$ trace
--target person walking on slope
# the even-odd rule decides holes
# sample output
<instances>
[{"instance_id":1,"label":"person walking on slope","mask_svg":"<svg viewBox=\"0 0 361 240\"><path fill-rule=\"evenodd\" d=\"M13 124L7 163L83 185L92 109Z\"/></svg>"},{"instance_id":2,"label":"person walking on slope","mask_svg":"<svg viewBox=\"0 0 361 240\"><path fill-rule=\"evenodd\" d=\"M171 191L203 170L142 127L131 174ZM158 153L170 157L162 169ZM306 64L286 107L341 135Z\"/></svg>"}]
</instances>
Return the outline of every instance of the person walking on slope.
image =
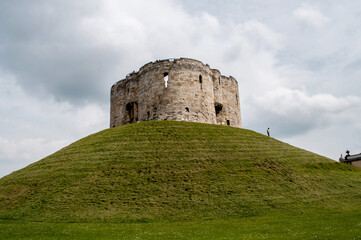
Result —
<instances>
[{"instance_id":1,"label":"person walking on slope","mask_svg":"<svg viewBox=\"0 0 361 240\"><path fill-rule=\"evenodd\" d=\"M269 128L268 127L267 132L268 137L270 137L269 129L271 128Z\"/></svg>"}]
</instances>

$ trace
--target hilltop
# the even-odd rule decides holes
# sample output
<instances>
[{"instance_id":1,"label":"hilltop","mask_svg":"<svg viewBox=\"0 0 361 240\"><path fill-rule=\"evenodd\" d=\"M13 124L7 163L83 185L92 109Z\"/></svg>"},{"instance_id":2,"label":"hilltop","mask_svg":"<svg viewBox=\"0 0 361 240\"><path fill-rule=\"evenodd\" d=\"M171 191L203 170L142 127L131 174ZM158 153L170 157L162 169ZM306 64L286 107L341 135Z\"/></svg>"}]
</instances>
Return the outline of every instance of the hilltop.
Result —
<instances>
[{"instance_id":1,"label":"hilltop","mask_svg":"<svg viewBox=\"0 0 361 240\"><path fill-rule=\"evenodd\" d=\"M125 125L101 131L84 138L39 161L0 179L0 219L7 220L56 221L113 221L120 222L213 219L222 219L266 215L272 212L284 212L301 214L308 211L329 212L338 212L351 209L361 203L361 171L351 166L338 163L326 158L249 130L208 124L168 121L151 121Z\"/></svg>"}]
</instances>

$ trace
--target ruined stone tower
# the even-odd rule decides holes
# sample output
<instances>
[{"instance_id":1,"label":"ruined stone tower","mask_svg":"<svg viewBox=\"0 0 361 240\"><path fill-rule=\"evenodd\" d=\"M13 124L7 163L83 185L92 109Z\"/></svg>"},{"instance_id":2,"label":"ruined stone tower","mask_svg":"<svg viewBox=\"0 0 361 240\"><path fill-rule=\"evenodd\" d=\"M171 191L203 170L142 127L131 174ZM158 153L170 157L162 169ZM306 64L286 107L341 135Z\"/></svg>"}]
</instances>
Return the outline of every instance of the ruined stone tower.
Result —
<instances>
[{"instance_id":1,"label":"ruined stone tower","mask_svg":"<svg viewBox=\"0 0 361 240\"><path fill-rule=\"evenodd\" d=\"M125 79L119 81L112 86L111 91L111 102L110 127L141 121L158 120L170 120L196 122L215 124L228 125L240 128L242 126L238 90L238 82L232 77L228 77L222 76L218 70L213 69L199 61L193 59L182 58L163 60L149 63L141 67L139 71L128 74Z\"/></svg>"}]
</instances>

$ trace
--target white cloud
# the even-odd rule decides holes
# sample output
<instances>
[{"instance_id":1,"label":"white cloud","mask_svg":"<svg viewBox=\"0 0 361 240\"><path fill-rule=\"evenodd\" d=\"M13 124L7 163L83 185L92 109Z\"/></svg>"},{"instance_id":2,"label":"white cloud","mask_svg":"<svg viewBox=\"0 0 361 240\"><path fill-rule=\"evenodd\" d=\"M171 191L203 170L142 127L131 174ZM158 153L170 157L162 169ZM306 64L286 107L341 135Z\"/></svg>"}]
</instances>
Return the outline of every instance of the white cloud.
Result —
<instances>
[{"instance_id":1,"label":"white cloud","mask_svg":"<svg viewBox=\"0 0 361 240\"><path fill-rule=\"evenodd\" d=\"M258 97L256 101L259 106L263 106L273 112L279 115L285 116L289 116L298 113L298 115L309 113L314 113L314 114L327 112L328 113L340 113L346 109L360 105L361 101L360 97L353 96L349 96L338 98L329 94L316 94L311 96L303 91L299 90L293 90L285 88L278 88L277 90L271 91L267 93L263 96Z\"/></svg>"},{"instance_id":2,"label":"white cloud","mask_svg":"<svg viewBox=\"0 0 361 240\"><path fill-rule=\"evenodd\" d=\"M303 4L302 6L294 10L293 13L294 17L295 17L302 22L306 23L306 24L317 28L322 26L328 22L329 22L329 19L321 12L317 10L313 7L307 4Z\"/></svg>"},{"instance_id":3,"label":"white cloud","mask_svg":"<svg viewBox=\"0 0 361 240\"><path fill-rule=\"evenodd\" d=\"M15 140L11 140L3 138L0 138L0 150L1 160L6 160L15 164L20 164L18 163L26 164L30 163L34 161L34 159L40 159L56 151L70 143L70 140L64 139L60 140L48 141L43 138L30 138Z\"/></svg>"},{"instance_id":4,"label":"white cloud","mask_svg":"<svg viewBox=\"0 0 361 240\"><path fill-rule=\"evenodd\" d=\"M361 98L356 96L336 97L330 94L322 94L309 95L303 90L294 90L286 88L279 88L268 92L261 96L257 95L247 101L248 105L258 110L251 114L249 121L256 121L258 125L259 129L264 128L271 125L279 137L287 137L300 135L304 135L309 132L325 128L326 129L332 126L343 126L352 125L358 121L358 114L361 110Z\"/></svg>"},{"instance_id":5,"label":"white cloud","mask_svg":"<svg viewBox=\"0 0 361 240\"><path fill-rule=\"evenodd\" d=\"M24 92L14 76L8 73L0 72L0 116L1 114L0 123L0 163L2 166L0 170L0 176L25 166L30 163L38 160L56 151L70 143L94 132L107 128L108 108L106 109L94 104L87 104L83 106L75 106L66 102L57 102L50 98L41 100Z\"/></svg>"},{"instance_id":6,"label":"white cloud","mask_svg":"<svg viewBox=\"0 0 361 240\"><path fill-rule=\"evenodd\" d=\"M0 162L2 166L0 170L0 176L6 175L13 171L20 169L31 163L35 160L39 160L49 155L71 143L71 140L65 139L49 141L43 138L31 138L11 140L4 138L0 138Z\"/></svg>"}]
</instances>

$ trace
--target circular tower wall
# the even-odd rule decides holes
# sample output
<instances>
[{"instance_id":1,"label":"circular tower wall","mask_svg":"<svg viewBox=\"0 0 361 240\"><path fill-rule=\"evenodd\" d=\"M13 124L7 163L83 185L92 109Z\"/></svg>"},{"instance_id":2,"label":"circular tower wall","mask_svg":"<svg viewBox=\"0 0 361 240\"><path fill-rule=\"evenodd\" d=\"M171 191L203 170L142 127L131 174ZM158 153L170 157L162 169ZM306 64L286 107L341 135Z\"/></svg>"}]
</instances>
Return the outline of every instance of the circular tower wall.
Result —
<instances>
[{"instance_id":1,"label":"circular tower wall","mask_svg":"<svg viewBox=\"0 0 361 240\"><path fill-rule=\"evenodd\" d=\"M237 127L241 127L240 113L237 82L234 78L221 76L218 70L214 70L197 60L180 58L182 59L156 61L145 65L136 73L132 73L122 80L113 85L111 91L111 117L110 126L112 127L132 122L154 120L169 120L186 121L229 125Z\"/></svg>"}]
</instances>

